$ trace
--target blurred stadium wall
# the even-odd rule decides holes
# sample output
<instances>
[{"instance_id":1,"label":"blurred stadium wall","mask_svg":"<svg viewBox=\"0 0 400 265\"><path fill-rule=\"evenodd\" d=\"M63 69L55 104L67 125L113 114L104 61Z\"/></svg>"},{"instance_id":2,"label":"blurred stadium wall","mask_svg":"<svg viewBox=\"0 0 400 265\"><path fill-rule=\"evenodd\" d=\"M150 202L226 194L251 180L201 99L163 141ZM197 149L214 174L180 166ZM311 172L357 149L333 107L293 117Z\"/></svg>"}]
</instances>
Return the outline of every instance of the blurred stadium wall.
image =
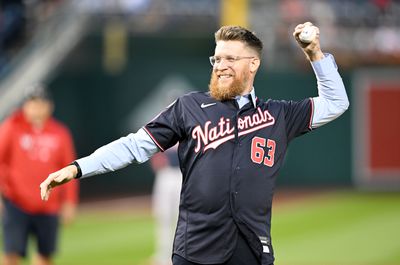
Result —
<instances>
[{"instance_id":1,"label":"blurred stadium wall","mask_svg":"<svg viewBox=\"0 0 400 265\"><path fill-rule=\"evenodd\" d=\"M230 1L202 0L166 0L62 1L46 18L39 21L32 15L32 20L35 24L23 46L1 73L0 94L0 114L2 118L16 105L26 84L39 81L48 82L56 101L56 116L70 126L74 136L79 156L86 156L102 145L138 129L172 101L174 97L192 90L206 91L211 70L207 57L214 53L213 33L230 11L225 10ZM400 60L400 11L399 1L288 0L274 1L252 0L234 0L242 5L239 23L246 24L255 31L265 43L263 65L257 76L255 88L259 97L294 100L317 95L315 78L310 66L293 40L291 34L296 24L310 20L320 27L323 51L334 53L351 101L350 109L338 120L292 142L286 157L286 163L278 178L278 184L284 186L351 186L355 184L370 185L369 165L377 165L365 153L370 150L369 123L357 123L363 116L374 114L374 108L385 108L396 125L400 119L399 109L389 104L365 105L358 97L360 90L365 91L358 75L366 69L385 77L398 72ZM154 176L146 163L140 166L131 166L120 171L82 181L82 197L125 195L150 193ZM385 142L375 147L378 153L389 153L393 159L382 172L390 172L390 179L386 178L382 187L399 187L400 171L400 155L399 140L389 143ZM394 139L393 134L385 134L385 130L378 124L379 137ZM378 182L382 171L373 172L373 186ZM393 87L400 88L399 82L391 76ZM385 119L384 110L377 118ZM399 127L389 127L392 133Z\"/></svg>"}]
</instances>

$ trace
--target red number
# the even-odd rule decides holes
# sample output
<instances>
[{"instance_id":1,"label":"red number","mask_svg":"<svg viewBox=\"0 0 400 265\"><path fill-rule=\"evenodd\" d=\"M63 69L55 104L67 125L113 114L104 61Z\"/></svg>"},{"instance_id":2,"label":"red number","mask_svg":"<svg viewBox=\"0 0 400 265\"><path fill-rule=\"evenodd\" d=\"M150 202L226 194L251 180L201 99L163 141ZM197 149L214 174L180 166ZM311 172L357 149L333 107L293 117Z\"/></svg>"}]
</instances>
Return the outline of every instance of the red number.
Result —
<instances>
[{"instance_id":1,"label":"red number","mask_svg":"<svg viewBox=\"0 0 400 265\"><path fill-rule=\"evenodd\" d=\"M252 139L251 150L251 160L255 163L259 164L263 163L265 165L271 168L274 164L274 157L275 153L276 143L275 141L270 139L266 140L267 139L259 137L255 137ZM264 149L265 145L268 149L266 157Z\"/></svg>"},{"instance_id":2,"label":"red number","mask_svg":"<svg viewBox=\"0 0 400 265\"><path fill-rule=\"evenodd\" d=\"M263 161L265 152L264 151L263 147L265 147L266 139L258 137L254 137L252 141L251 154L251 158L254 163L261 164Z\"/></svg>"}]
</instances>

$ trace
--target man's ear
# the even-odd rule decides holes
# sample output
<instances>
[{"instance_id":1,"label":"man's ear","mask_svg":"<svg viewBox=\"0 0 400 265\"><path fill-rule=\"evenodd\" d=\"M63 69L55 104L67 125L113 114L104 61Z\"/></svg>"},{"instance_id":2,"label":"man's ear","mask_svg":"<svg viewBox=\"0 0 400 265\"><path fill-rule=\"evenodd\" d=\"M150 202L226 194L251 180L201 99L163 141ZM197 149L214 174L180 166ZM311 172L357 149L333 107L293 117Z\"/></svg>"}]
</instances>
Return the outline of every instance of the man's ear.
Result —
<instances>
[{"instance_id":1,"label":"man's ear","mask_svg":"<svg viewBox=\"0 0 400 265\"><path fill-rule=\"evenodd\" d=\"M250 64L250 72L253 73L257 72L258 69L260 65L260 60L259 58L256 58L252 59L252 60Z\"/></svg>"}]
</instances>

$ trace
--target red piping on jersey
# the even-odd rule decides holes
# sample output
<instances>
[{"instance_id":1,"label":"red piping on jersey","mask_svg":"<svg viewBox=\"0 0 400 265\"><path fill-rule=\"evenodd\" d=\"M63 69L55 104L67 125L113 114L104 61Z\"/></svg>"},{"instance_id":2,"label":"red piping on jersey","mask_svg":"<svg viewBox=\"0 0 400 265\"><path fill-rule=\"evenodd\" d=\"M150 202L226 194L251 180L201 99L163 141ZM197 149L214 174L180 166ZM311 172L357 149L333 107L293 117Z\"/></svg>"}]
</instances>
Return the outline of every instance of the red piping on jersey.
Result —
<instances>
[{"instance_id":1,"label":"red piping on jersey","mask_svg":"<svg viewBox=\"0 0 400 265\"><path fill-rule=\"evenodd\" d=\"M312 98L309 98L311 103L311 113L309 125L309 129L312 130L313 115L314 113L314 102Z\"/></svg>"},{"instance_id":2,"label":"red piping on jersey","mask_svg":"<svg viewBox=\"0 0 400 265\"><path fill-rule=\"evenodd\" d=\"M145 131L150 137L153 141L158 147L163 153L165 151L153 136L147 129L148 128L144 127L143 128Z\"/></svg>"}]
</instances>

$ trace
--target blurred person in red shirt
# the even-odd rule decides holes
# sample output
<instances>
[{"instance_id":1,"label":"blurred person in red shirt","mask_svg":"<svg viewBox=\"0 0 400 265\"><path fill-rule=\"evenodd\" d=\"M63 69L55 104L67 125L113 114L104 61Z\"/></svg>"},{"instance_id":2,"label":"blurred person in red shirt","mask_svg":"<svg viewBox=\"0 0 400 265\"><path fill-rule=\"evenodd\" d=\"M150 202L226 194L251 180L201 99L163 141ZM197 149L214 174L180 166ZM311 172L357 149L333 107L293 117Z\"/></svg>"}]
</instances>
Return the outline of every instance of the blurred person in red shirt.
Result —
<instances>
[{"instance_id":1,"label":"blurred person in red shirt","mask_svg":"<svg viewBox=\"0 0 400 265\"><path fill-rule=\"evenodd\" d=\"M0 190L2 197L2 215L3 245L4 251L2 259L2 265L18 265L26 255L28 237L32 235L37 239L37 254L33 260L34 265L47 265L52 264L52 258L56 250L59 221L59 215L63 223L69 223L74 219L78 197L78 185L76 181L69 183L61 189L54 192L54 197L47 203L43 202L37 194L37 188L41 182L43 175L47 175L59 168L68 164L75 159L75 151L70 131L63 125L52 117L53 103L48 93L43 86L37 85L33 90L24 100L22 107L5 120L0 126Z\"/></svg>"}]
</instances>

